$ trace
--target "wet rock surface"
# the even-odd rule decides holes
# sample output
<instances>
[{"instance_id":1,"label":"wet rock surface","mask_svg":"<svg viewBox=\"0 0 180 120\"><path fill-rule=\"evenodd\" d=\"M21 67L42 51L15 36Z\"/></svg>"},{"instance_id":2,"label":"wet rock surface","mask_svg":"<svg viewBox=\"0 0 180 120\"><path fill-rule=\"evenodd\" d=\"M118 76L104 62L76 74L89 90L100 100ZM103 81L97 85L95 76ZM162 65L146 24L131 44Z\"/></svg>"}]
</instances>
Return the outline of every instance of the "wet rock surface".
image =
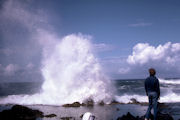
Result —
<instances>
[{"instance_id":1,"label":"wet rock surface","mask_svg":"<svg viewBox=\"0 0 180 120\"><path fill-rule=\"evenodd\" d=\"M91 100L88 100L81 104L82 103L76 102L75 102L71 104L65 104L61 106L65 107L82 107L80 106L93 107L94 105L94 101L90 99ZM103 106L105 104L101 102L100 104Z\"/></svg>"},{"instance_id":2,"label":"wet rock surface","mask_svg":"<svg viewBox=\"0 0 180 120\"><path fill-rule=\"evenodd\" d=\"M118 120L144 120L145 119L144 116L138 117L140 116L136 116L136 117L132 115L132 114L128 112L127 114L122 116L117 119ZM168 114L166 114L158 113L157 120L173 120L172 116ZM151 120L153 120L153 115L151 115Z\"/></svg>"},{"instance_id":3,"label":"wet rock surface","mask_svg":"<svg viewBox=\"0 0 180 120\"><path fill-rule=\"evenodd\" d=\"M91 99L90 99L86 101L85 102L84 104L88 107L93 107L94 105L94 101Z\"/></svg>"},{"instance_id":4,"label":"wet rock surface","mask_svg":"<svg viewBox=\"0 0 180 120\"><path fill-rule=\"evenodd\" d=\"M78 102L75 102L71 104L67 104L61 105L64 107L79 107L83 105Z\"/></svg>"},{"instance_id":5,"label":"wet rock surface","mask_svg":"<svg viewBox=\"0 0 180 120\"><path fill-rule=\"evenodd\" d=\"M2 110L4 111L0 112L0 118L3 120L36 120L36 118L41 118L43 117L43 113L41 111L37 110L33 110L27 107L19 105L14 105L11 109L7 110Z\"/></svg>"},{"instance_id":6,"label":"wet rock surface","mask_svg":"<svg viewBox=\"0 0 180 120\"><path fill-rule=\"evenodd\" d=\"M128 112L127 115L123 115L123 116L118 118L117 120L139 120L139 118L137 117L132 116L134 115L130 115L132 114Z\"/></svg>"},{"instance_id":7,"label":"wet rock surface","mask_svg":"<svg viewBox=\"0 0 180 120\"><path fill-rule=\"evenodd\" d=\"M105 105L104 101L102 101L98 103L98 105L103 106Z\"/></svg>"},{"instance_id":8,"label":"wet rock surface","mask_svg":"<svg viewBox=\"0 0 180 120\"><path fill-rule=\"evenodd\" d=\"M120 104L124 104L126 103L121 103L115 100L112 100L110 104L108 105L115 105Z\"/></svg>"},{"instance_id":9,"label":"wet rock surface","mask_svg":"<svg viewBox=\"0 0 180 120\"><path fill-rule=\"evenodd\" d=\"M63 120L75 120L75 118L73 117L63 117L59 119Z\"/></svg>"},{"instance_id":10,"label":"wet rock surface","mask_svg":"<svg viewBox=\"0 0 180 120\"><path fill-rule=\"evenodd\" d=\"M43 116L49 118L55 117L58 116L54 114L50 114L48 115Z\"/></svg>"},{"instance_id":11,"label":"wet rock surface","mask_svg":"<svg viewBox=\"0 0 180 120\"><path fill-rule=\"evenodd\" d=\"M54 114L50 114L44 115L42 111L32 109L25 106L17 105L12 106L7 109L9 110L4 110L1 112L0 113L0 120L41 120L45 118L42 117L46 117L45 119L55 119L52 117L56 117L58 118L56 119L63 120L74 120L80 117L80 118L77 120L82 119L83 114L78 115L78 116L72 115L72 114L68 116L68 114L65 116L57 117L57 115L60 114L62 115L63 113L59 112L61 113ZM127 113L127 114L122 116L118 118L117 117L119 116L117 116L113 119L122 120L144 120L144 116L134 116L131 114L132 112L131 113ZM172 116L169 114L165 114L162 110L161 113L158 113L158 120L173 120ZM160 105L159 103L159 108L165 110L163 109L168 108L167 110L169 111L169 105L162 103ZM77 102L76 102L72 104L74 105L72 106L83 106L83 104L81 104ZM121 108L116 108L115 111L120 112L121 112ZM87 102L84 103L85 108L88 109L92 109L90 108L86 108L88 102ZM97 107L101 108L99 110L103 109L100 107L102 106L97 106L99 105L95 106L94 105L93 109ZM176 118L173 116L175 120L179 120L179 117L176 117ZM95 104L92 102L90 102L88 103L92 103L89 105L91 105ZM120 104L115 102L114 102L113 104ZM105 105L104 107L106 108L107 106L108 108L110 107ZM50 113L57 113L55 112L47 112ZM153 120L153 116L152 115L151 120ZM107 120L106 119L102 118L105 120ZM100 114L102 115L101 112ZM135 100L134 102L136 102ZM104 104L103 102L102 104ZM68 107L70 107L69 105ZM65 107L64 109L66 109ZM108 119L109 120L109 117ZM81 117L80 116L81 115Z\"/></svg>"}]
</instances>

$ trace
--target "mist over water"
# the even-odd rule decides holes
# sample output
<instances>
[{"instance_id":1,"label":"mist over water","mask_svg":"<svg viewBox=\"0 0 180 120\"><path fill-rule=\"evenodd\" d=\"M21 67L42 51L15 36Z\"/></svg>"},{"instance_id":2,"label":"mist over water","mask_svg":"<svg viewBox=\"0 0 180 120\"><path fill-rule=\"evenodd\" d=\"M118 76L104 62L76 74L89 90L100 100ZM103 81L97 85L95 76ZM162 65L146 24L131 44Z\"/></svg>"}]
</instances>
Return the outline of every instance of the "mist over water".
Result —
<instances>
[{"instance_id":1,"label":"mist over water","mask_svg":"<svg viewBox=\"0 0 180 120\"><path fill-rule=\"evenodd\" d=\"M89 40L89 37L81 35L82 34L76 35L72 34L65 37L60 41L56 41L55 44L50 47L44 47L44 50L42 62L42 75L44 79L44 83L43 83L41 92L37 94L31 95L13 95L6 98L0 101L0 103L7 103L30 104L42 104L61 105L66 103L70 103L78 101L79 102L83 102L84 100L91 99L97 102L101 101L108 102L113 98L113 94L112 87L110 81L103 73L100 65L95 57L93 53L93 47Z\"/></svg>"},{"instance_id":2,"label":"mist over water","mask_svg":"<svg viewBox=\"0 0 180 120\"><path fill-rule=\"evenodd\" d=\"M68 103L77 102L75 101L82 102L88 99L93 99L96 103L102 100L105 102L109 102L114 99L120 102L127 103L133 98L134 98L141 102L147 102L147 97L145 94L143 81L138 81L134 80L128 81L129 80L119 81L119 86L112 86L111 82L106 75L104 75L103 71L99 62L94 53L94 49L90 36L86 36L81 34L74 34L68 35L61 39L58 37L57 33L52 28L54 27L49 24L48 19L42 15L43 11L32 12L27 9L26 6L19 1L8 0L3 6L0 16L3 21L11 23L10 26L16 24L16 23L23 28L22 31L27 31L24 37L23 33L22 42L25 38L32 42L26 42L32 44L30 48L34 51L30 54L34 54L34 52L41 51L41 46L42 48L41 71L44 81L41 87L41 91L32 95L29 95L28 92L20 95L16 95L2 96L5 98L0 98L0 104L14 103L21 104L37 104L56 105L60 105ZM161 89L161 97L160 102L180 102L180 80L168 80L160 79ZM177 55L179 50L178 45L180 44L174 44L173 50ZM8 30L7 34L8 38L10 37L14 42L14 36L10 34ZM119 91L114 95L114 88ZM139 54L137 56L133 56L133 58L138 58ZM9 31L13 28L9 27ZM22 51L26 47L22 47ZM142 62L146 59L142 58ZM142 46L147 45L145 44L141 44ZM12 33L16 33L14 30ZM169 42L167 45L171 45ZM30 46L29 44L26 46ZM23 51L19 52L22 53Z\"/></svg>"},{"instance_id":3,"label":"mist over water","mask_svg":"<svg viewBox=\"0 0 180 120\"><path fill-rule=\"evenodd\" d=\"M130 100L133 98L140 102L148 102L147 96L146 95L144 85L144 80L137 80L130 79L132 80L122 80L116 81L116 87L118 91L118 94L116 94L115 99L120 102L124 103L128 103L132 101ZM161 93L159 102L164 102L171 103L180 102L180 83L179 85L180 79L165 79L159 78L160 86L160 93Z\"/></svg>"},{"instance_id":4,"label":"mist over water","mask_svg":"<svg viewBox=\"0 0 180 120\"><path fill-rule=\"evenodd\" d=\"M108 89L110 89L110 82L107 78L102 72L100 65L97 60L93 54L92 49L92 45L88 39L88 37L81 35L73 35L73 34L63 38L62 41L57 43L54 47L51 54L47 54L44 56L43 63L42 73L45 81L44 82L42 86L42 94L49 97L47 98L51 100L47 102L51 104L71 103L77 101L81 102L89 98L93 99L96 102L103 100L108 101L111 97L112 99L112 95Z\"/></svg>"},{"instance_id":5,"label":"mist over water","mask_svg":"<svg viewBox=\"0 0 180 120\"><path fill-rule=\"evenodd\" d=\"M88 83L94 84L95 87L91 86L88 86L87 81L81 80L82 85L72 80L61 83L63 79L55 81L50 81L48 78L48 81L45 81L43 86L41 87L43 88L40 93L37 93L33 95L29 92L31 91L38 88L36 84L38 83L32 83L33 86L30 85L26 83L14 83L13 85L10 83L5 83L9 86L14 86L13 89L14 92L12 92L11 87L4 89L3 90L1 86L0 89L4 91L1 95L0 102L0 104L14 103L23 104L32 104L59 105L67 103L71 103L77 101L82 102L85 100L90 98L97 102L101 100L102 100L108 103L111 99L115 99L116 101L124 103L128 103L131 102L132 97L133 98L140 102L148 102L147 95L146 97L144 86L144 81L143 79L139 80L135 79L127 80L119 80L113 81L114 87L117 91L114 95L113 93L108 85L101 82L106 82L106 80L93 82L90 80ZM161 96L160 97L160 102L167 103L173 103L180 102L180 85L175 82L179 83L179 79L159 79L160 83ZM71 84L69 84L73 82L74 86ZM96 93L93 91L98 90ZM85 91L88 89L90 91ZM64 86L63 88L60 86ZM101 83L101 86L97 86L100 85ZM109 82L108 79L107 82ZM111 82L110 85L112 85ZM18 88L21 87L23 88Z\"/></svg>"},{"instance_id":6,"label":"mist over water","mask_svg":"<svg viewBox=\"0 0 180 120\"><path fill-rule=\"evenodd\" d=\"M74 34L68 35L61 39L53 28L49 21L50 16L46 15L44 10L34 9L34 11L31 11L30 1L28 2L8 0L9 1L4 2L0 16L5 21L9 20L10 24L12 22L13 26L17 22L19 26L23 27L23 31L27 32L23 37L22 42L25 38L32 42L32 50L28 50L31 51L42 50L42 54L41 63L41 73L44 81L41 88L40 92L33 95L27 95L29 94L21 95L11 95L7 97L0 99L0 103L4 104L8 103L29 104L48 104L59 105L67 103L77 102L82 102L87 99L92 99L96 102L103 100L106 102L113 98L113 94L111 84L109 79L104 75L100 65L97 59L94 54L93 45L90 40L92 37L79 34L78 35ZM41 54L38 51L39 57ZM10 37L9 33L7 33Z\"/></svg>"}]
</instances>

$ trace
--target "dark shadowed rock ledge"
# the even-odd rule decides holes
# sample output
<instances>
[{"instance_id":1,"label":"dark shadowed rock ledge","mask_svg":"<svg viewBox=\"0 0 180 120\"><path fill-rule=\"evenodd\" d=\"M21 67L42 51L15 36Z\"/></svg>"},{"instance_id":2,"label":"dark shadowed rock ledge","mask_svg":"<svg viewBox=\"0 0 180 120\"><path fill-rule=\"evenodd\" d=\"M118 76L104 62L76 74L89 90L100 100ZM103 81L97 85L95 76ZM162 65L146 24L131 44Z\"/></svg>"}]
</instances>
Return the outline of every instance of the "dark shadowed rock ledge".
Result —
<instances>
[{"instance_id":1,"label":"dark shadowed rock ledge","mask_svg":"<svg viewBox=\"0 0 180 120\"><path fill-rule=\"evenodd\" d=\"M75 102L71 104L67 104L61 105L64 107L79 107L84 105L82 104L79 103L79 102Z\"/></svg>"},{"instance_id":2,"label":"dark shadowed rock ledge","mask_svg":"<svg viewBox=\"0 0 180 120\"><path fill-rule=\"evenodd\" d=\"M29 108L25 106L18 105L14 105L11 109L7 110L2 110L4 111L0 112L0 120L37 120L38 117L38 120L44 119L42 118L44 117L50 118L54 117L58 117L54 114L44 115L43 112L42 112L38 110L34 110ZM136 117L132 115L132 114L128 112L127 114L122 116L116 119L119 120L144 120L144 116L138 117L140 116L136 116ZM158 120L173 120L173 119L171 115L167 114L158 113ZM71 116L73 117L62 117L58 119L62 120L75 120L75 117ZM86 102L85 106L93 106L94 103L91 101L87 102ZM75 107L78 107L83 105L77 102L76 102L72 105ZM159 108L160 107L165 108L167 107L166 104L160 104ZM117 102L113 102L113 104L118 104ZM68 104L68 107L72 107L71 105L69 106ZM103 101L101 104L104 105ZM153 115L151 119L152 120L153 120ZM136 102L135 100L134 102Z\"/></svg>"},{"instance_id":3,"label":"dark shadowed rock ledge","mask_svg":"<svg viewBox=\"0 0 180 120\"><path fill-rule=\"evenodd\" d=\"M41 118L43 117L43 113L41 111L37 110L33 110L27 107L19 105L14 105L11 109L7 110L2 110L4 111L0 112L0 118L3 120L36 120L36 118Z\"/></svg>"},{"instance_id":4,"label":"dark shadowed rock ledge","mask_svg":"<svg viewBox=\"0 0 180 120\"><path fill-rule=\"evenodd\" d=\"M2 110L4 111L0 112L0 119L5 120L36 120L38 118L49 117L47 118L56 117L56 115L54 114L44 115L43 112L42 112L38 110L34 110L29 108L25 106L19 105L14 105L11 109L7 110Z\"/></svg>"},{"instance_id":5,"label":"dark shadowed rock ledge","mask_svg":"<svg viewBox=\"0 0 180 120\"><path fill-rule=\"evenodd\" d=\"M73 117L63 117L59 119L63 120L75 120L75 118Z\"/></svg>"},{"instance_id":6,"label":"dark shadowed rock ledge","mask_svg":"<svg viewBox=\"0 0 180 120\"><path fill-rule=\"evenodd\" d=\"M80 107L80 106L93 107L94 105L94 101L92 99L88 99L90 100L87 100L83 103L82 104L78 102L75 102L71 104L65 104L61 106L65 107ZM104 105L104 102L102 101L98 104L100 105Z\"/></svg>"},{"instance_id":7,"label":"dark shadowed rock ledge","mask_svg":"<svg viewBox=\"0 0 180 120\"><path fill-rule=\"evenodd\" d=\"M127 115L124 115L118 118L117 120L144 120L144 116L139 117L139 116L134 117L131 113L128 112ZM172 116L168 114L166 114L158 113L157 119L160 120L173 120ZM153 116L151 116L151 120L153 120Z\"/></svg>"}]
</instances>

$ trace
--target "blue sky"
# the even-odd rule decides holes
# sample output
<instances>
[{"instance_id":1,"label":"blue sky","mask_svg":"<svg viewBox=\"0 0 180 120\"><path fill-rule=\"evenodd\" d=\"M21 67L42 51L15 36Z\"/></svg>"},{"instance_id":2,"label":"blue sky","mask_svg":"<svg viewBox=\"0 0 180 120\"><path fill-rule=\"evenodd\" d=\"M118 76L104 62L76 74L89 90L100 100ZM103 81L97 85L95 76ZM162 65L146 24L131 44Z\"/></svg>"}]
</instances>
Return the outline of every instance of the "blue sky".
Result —
<instances>
[{"instance_id":1,"label":"blue sky","mask_svg":"<svg viewBox=\"0 0 180 120\"><path fill-rule=\"evenodd\" d=\"M41 48L31 40L33 32L33 25L39 26L44 29L50 29L60 38L70 34L76 34L80 33L84 35L89 35L92 37L91 41L97 48L96 55L106 74L112 79L137 78L143 78L148 75L147 70L150 67L156 67L159 76L163 78L170 77L180 77L180 66L176 64L180 61L179 51L180 43L180 33L179 35L180 27L180 0L153 0L149 1L145 0L98 0L44 0L25 0L10 1L1 0L0 5L1 20L0 27L0 58L1 56L0 65L0 75L5 79L11 79L13 76L3 75L9 64L11 69L16 72L23 71L30 71L27 66L34 68L31 71L39 71L41 64ZM31 72L31 75L40 79L38 73ZM17 9L24 12L20 13L12 13ZM129 56L132 56L132 60L128 60ZM143 49L141 49L142 46L147 46ZM144 62L138 62L143 60L147 60ZM30 73L24 72L25 75ZM26 15L24 17L19 15ZM142 57L138 58L140 54ZM174 45L176 49L174 51ZM28 55L25 58L24 55Z\"/></svg>"}]
</instances>

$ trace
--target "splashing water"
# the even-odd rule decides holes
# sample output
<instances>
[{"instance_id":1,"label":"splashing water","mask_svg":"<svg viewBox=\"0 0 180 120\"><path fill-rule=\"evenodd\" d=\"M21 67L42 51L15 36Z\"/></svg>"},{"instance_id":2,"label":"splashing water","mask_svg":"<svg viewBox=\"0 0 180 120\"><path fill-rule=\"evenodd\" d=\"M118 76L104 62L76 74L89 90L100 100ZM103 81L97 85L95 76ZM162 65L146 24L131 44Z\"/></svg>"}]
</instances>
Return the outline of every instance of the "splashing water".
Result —
<instances>
[{"instance_id":1,"label":"splashing water","mask_svg":"<svg viewBox=\"0 0 180 120\"><path fill-rule=\"evenodd\" d=\"M78 36L74 35L70 35L66 37L61 41L61 42L56 45L52 54L46 55L43 61L43 65L42 72L43 75L45 80L43 86L42 85L43 93L44 94L48 94L50 98L51 97L54 102L59 101L65 101L69 103L76 101L82 101L87 98L91 97L96 101L102 100L108 97L111 97L106 92L106 88L108 87L106 83L104 82L109 83L107 79L101 72L100 66L96 59L92 53L92 48L91 44L87 38L81 35Z\"/></svg>"},{"instance_id":2,"label":"splashing water","mask_svg":"<svg viewBox=\"0 0 180 120\"><path fill-rule=\"evenodd\" d=\"M60 105L62 104L76 102L76 101L81 102L89 98L93 99L96 102L103 100L107 103L112 98L110 83L106 76L102 73L100 65L97 60L94 56L92 50L92 45L88 39L90 39L86 36L80 35L76 35L72 34L63 38L60 42L56 42L56 43L53 47L49 47L44 49L42 64L42 74L44 78L44 82L42 86L42 92L31 96L27 95L25 96L21 96L17 95L9 96L3 100L0 100L1 103L8 103L31 104L47 104Z\"/></svg>"}]
</instances>

